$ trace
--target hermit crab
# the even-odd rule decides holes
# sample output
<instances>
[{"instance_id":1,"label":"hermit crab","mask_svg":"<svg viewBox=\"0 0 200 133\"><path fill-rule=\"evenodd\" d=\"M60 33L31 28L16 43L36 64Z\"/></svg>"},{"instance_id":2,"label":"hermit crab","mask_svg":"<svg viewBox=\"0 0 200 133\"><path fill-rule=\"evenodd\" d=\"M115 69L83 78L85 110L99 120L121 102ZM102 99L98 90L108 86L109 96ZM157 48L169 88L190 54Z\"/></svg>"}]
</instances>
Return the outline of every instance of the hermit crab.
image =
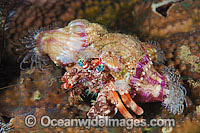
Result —
<instances>
[{"instance_id":1,"label":"hermit crab","mask_svg":"<svg viewBox=\"0 0 200 133\"><path fill-rule=\"evenodd\" d=\"M38 64L39 58L47 55L56 65L65 67L67 71L61 79L64 83L61 88L68 90L71 89L75 90L78 88L84 89L89 88L90 91L98 93L96 100L87 114L89 117L93 118L97 116L114 116L118 110L125 118L134 118L129 112L126 107L130 108L136 115L141 115L145 110L138 106L136 102L154 102L158 101L171 112L174 114L179 114L183 112L186 92L186 89L179 83L180 77L176 72L174 68L169 67L165 67L162 73L158 73L153 66L153 63L160 59L158 52L155 47L145 42L141 42L138 38L128 35L117 33L110 33L101 25L82 19L78 19L70 22L67 27L50 30L40 32L34 36L34 47L32 51L37 58L36 60L32 59L33 63Z\"/></svg>"}]
</instances>

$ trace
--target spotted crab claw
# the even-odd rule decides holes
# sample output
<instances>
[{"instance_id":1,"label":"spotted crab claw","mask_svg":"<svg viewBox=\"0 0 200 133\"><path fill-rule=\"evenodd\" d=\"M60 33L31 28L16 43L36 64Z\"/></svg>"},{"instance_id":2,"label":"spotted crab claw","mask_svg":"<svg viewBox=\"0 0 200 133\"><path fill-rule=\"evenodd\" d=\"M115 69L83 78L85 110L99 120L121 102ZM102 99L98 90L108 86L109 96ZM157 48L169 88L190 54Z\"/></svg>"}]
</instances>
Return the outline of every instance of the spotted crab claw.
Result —
<instances>
[{"instance_id":1,"label":"spotted crab claw","mask_svg":"<svg viewBox=\"0 0 200 133\"><path fill-rule=\"evenodd\" d=\"M73 86L77 81L80 77L80 74L77 73L77 69L75 68L69 72L66 72L61 79L62 82L66 82L64 84L63 83L61 87L64 89L71 89Z\"/></svg>"}]
</instances>

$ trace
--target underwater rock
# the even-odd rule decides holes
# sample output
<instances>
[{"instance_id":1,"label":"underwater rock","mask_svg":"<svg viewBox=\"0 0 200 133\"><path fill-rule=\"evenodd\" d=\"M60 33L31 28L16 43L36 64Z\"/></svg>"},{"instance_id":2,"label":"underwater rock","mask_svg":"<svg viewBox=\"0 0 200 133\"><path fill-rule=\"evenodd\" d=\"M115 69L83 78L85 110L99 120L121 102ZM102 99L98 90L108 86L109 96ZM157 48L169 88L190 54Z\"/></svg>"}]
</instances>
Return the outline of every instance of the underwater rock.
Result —
<instances>
[{"instance_id":1,"label":"underwater rock","mask_svg":"<svg viewBox=\"0 0 200 133\"><path fill-rule=\"evenodd\" d=\"M167 12L167 16L165 16L161 15L152 8L155 4L161 3L165 3L160 0L158 1L141 1L135 4L133 10L133 17L135 18L134 22L136 26L134 27L138 29L136 31L140 33L140 36L149 36L149 38L165 38L170 36L175 33L184 32L188 32L192 30L195 30L200 24L200 18L199 14L200 10L198 6L200 2L198 0L196 1L190 0L186 0L178 2L178 1L170 6ZM172 1L173 3L173 0L166 0L165 2L170 1L168 2Z\"/></svg>"},{"instance_id":2,"label":"underwater rock","mask_svg":"<svg viewBox=\"0 0 200 133\"><path fill-rule=\"evenodd\" d=\"M190 87L190 91L192 99L193 99L195 104L198 105L200 105L200 101L199 103L200 99L200 81L194 81L194 80L190 78L190 79L187 80L187 81L189 85L188 86Z\"/></svg>"},{"instance_id":3,"label":"underwater rock","mask_svg":"<svg viewBox=\"0 0 200 133\"><path fill-rule=\"evenodd\" d=\"M196 30L184 33L180 33L174 34L169 38L164 39L161 41L160 42L162 49L164 52L166 56L167 64L171 66L173 66L179 70L183 76L186 76L196 80L200 79L200 52L199 54L200 48L200 28L196 29Z\"/></svg>"},{"instance_id":4,"label":"underwater rock","mask_svg":"<svg viewBox=\"0 0 200 133\"><path fill-rule=\"evenodd\" d=\"M132 14L131 13L132 7L137 0L122 1L102 0L98 1L98 0L91 1L93 0L75 0L71 1L67 0L43 0L42 3L45 2L41 7L39 4L37 4L41 2L34 2L22 4L19 8L16 9L16 15L14 18L12 23L10 24L13 28L8 30L8 38L12 40L17 40L22 37L27 33L19 34L15 33L21 33L30 29L42 27L57 22L63 26L67 25L70 20L77 18L84 18L88 20L93 22L97 22L106 26L113 30L117 30L121 29L124 30L130 27L132 23L133 19L131 18ZM19 15L22 11L24 15ZM126 24L129 23L129 26ZM35 0L30 0L33 1Z\"/></svg>"},{"instance_id":5,"label":"underwater rock","mask_svg":"<svg viewBox=\"0 0 200 133\"><path fill-rule=\"evenodd\" d=\"M173 128L172 133L179 133L184 132L188 133L190 132L194 133L198 133L200 129L200 121L199 123L200 119L200 113L198 111L200 110L197 110L199 107L199 105L196 109L196 111L192 114L190 114L185 117L182 122L178 122L176 123L176 127Z\"/></svg>"}]
</instances>

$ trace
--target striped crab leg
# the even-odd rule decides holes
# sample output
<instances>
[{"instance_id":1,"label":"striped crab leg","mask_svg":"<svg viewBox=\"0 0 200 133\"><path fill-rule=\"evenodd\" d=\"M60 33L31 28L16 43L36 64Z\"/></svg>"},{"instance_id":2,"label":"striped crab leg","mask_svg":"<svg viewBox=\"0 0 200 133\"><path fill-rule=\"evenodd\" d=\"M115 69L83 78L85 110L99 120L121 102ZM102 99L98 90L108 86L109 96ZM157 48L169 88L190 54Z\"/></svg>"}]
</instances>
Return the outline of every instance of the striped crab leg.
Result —
<instances>
[{"instance_id":1,"label":"striped crab leg","mask_svg":"<svg viewBox=\"0 0 200 133\"><path fill-rule=\"evenodd\" d=\"M144 111L143 110L143 109L136 104L132 99L129 93L120 93L122 100L128 108L130 108L134 113L138 115L142 115Z\"/></svg>"},{"instance_id":2,"label":"striped crab leg","mask_svg":"<svg viewBox=\"0 0 200 133\"><path fill-rule=\"evenodd\" d=\"M109 95L111 99L111 103L115 105L119 111L126 119L130 118L134 118L133 117L128 111L122 102L116 91L110 90L109 91Z\"/></svg>"},{"instance_id":3,"label":"striped crab leg","mask_svg":"<svg viewBox=\"0 0 200 133\"><path fill-rule=\"evenodd\" d=\"M106 88L109 92L110 100L111 98L111 103L115 105L118 109L121 114L126 118L133 118L133 117L128 111L122 102L119 96L116 91L116 88L113 82L111 81L106 87Z\"/></svg>"},{"instance_id":4,"label":"striped crab leg","mask_svg":"<svg viewBox=\"0 0 200 133\"><path fill-rule=\"evenodd\" d=\"M116 105L116 106L122 115L126 118L133 118L133 117L127 110L121 101L121 100L116 91L117 90L113 82L110 82L107 86L109 91L109 95L111 99L111 102ZM144 112L142 108L140 107L134 102L129 94L130 93L124 93L123 91L119 91L120 94L122 98L122 100L126 106L130 108L132 111L138 115L144 114L142 113Z\"/></svg>"}]
</instances>

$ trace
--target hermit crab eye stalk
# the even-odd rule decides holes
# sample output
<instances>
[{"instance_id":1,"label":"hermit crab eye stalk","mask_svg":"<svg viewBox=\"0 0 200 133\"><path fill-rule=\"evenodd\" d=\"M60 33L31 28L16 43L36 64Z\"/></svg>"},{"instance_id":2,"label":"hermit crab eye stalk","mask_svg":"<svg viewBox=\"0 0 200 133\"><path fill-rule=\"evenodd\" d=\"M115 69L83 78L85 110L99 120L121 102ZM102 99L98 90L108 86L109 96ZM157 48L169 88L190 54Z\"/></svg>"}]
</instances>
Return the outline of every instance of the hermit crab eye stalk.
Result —
<instances>
[{"instance_id":1,"label":"hermit crab eye stalk","mask_svg":"<svg viewBox=\"0 0 200 133\"><path fill-rule=\"evenodd\" d=\"M79 59L78 61L78 65L82 67L84 66L84 60L83 59Z\"/></svg>"},{"instance_id":2,"label":"hermit crab eye stalk","mask_svg":"<svg viewBox=\"0 0 200 133\"><path fill-rule=\"evenodd\" d=\"M182 86L179 81L180 81L180 75L176 74L176 72L174 68L170 67L165 67L163 70L164 73L166 77L167 82L166 89L164 94L166 97L163 102L162 104L168 111L173 113L174 114L181 114L184 110L184 101L185 103L187 108L187 102L185 97L187 92L185 87Z\"/></svg>"},{"instance_id":3,"label":"hermit crab eye stalk","mask_svg":"<svg viewBox=\"0 0 200 133\"><path fill-rule=\"evenodd\" d=\"M84 68L85 69L89 67L89 66L85 60L81 59L80 60L79 58L78 63L79 66Z\"/></svg>"},{"instance_id":4,"label":"hermit crab eye stalk","mask_svg":"<svg viewBox=\"0 0 200 133\"><path fill-rule=\"evenodd\" d=\"M103 64L99 64L96 68L97 71L100 72L104 70L104 65Z\"/></svg>"}]
</instances>

